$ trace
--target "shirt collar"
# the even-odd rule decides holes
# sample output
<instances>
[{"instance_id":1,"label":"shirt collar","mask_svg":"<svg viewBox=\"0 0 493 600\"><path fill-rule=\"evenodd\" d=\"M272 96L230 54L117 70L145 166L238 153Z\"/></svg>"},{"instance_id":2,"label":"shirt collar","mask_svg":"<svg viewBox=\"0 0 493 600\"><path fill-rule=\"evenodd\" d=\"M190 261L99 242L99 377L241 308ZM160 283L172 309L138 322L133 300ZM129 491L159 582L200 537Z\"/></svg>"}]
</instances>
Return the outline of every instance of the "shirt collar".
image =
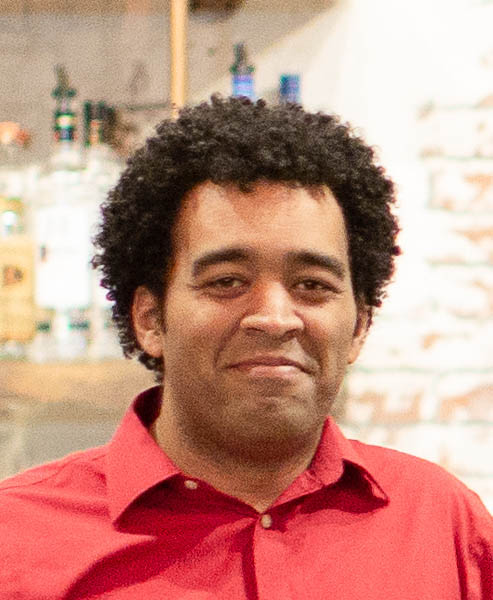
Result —
<instances>
[{"instance_id":1,"label":"shirt collar","mask_svg":"<svg viewBox=\"0 0 493 600\"><path fill-rule=\"evenodd\" d=\"M356 442L346 438L332 417L328 417L325 422L318 448L310 467L310 473L318 479L325 485L332 485L340 479L347 469L347 465L352 465L361 476L365 479L369 486L369 491L373 497L385 503L389 503L389 498L376 477L374 470L357 450Z\"/></svg>"},{"instance_id":2,"label":"shirt collar","mask_svg":"<svg viewBox=\"0 0 493 600\"><path fill-rule=\"evenodd\" d=\"M114 523L136 499L151 488L182 472L156 443L149 431L150 427L159 414L162 398L162 386L154 386L137 396L125 414L121 423L110 442L106 460L106 476L110 517ZM373 497L388 502L388 497L376 479L365 460L357 451L352 441L347 439L330 416L325 422L320 442L309 470L310 476L314 477L326 486L336 483L343 475L348 464L353 465L369 484L369 490Z\"/></svg>"},{"instance_id":3,"label":"shirt collar","mask_svg":"<svg viewBox=\"0 0 493 600\"><path fill-rule=\"evenodd\" d=\"M152 487L176 475L181 473L180 469L173 463L158 445L150 433L149 428L159 414L162 397L162 386L155 386L146 390L137 396L125 414L121 423L110 442L106 460L106 475L110 516L113 522L117 520L132 502Z\"/></svg>"}]
</instances>

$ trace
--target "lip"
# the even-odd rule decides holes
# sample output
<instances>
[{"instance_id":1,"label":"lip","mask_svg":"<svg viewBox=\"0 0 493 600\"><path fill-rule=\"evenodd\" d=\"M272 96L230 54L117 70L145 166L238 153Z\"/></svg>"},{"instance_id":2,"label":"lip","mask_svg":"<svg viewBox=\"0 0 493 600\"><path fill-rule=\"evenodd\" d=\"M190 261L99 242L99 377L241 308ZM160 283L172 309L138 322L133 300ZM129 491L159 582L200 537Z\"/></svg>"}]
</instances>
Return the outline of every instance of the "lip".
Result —
<instances>
[{"instance_id":1,"label":"lip","mask_svg":"<svg viewBox=\"0 0 493 600\"><path fill-rule=\"evenodd\" d=\"M241 364L233 368L235 371L240 373L252 380L259 380L263 381L268 380L273 380L292 383L299 380L297 379L304 373L299 368L293 365L286 365L288 364L278 365L252 364Z\"/></svg>"},{"instance_id":2,"label":"lip","mask_svg":"<svg viewBox=\"0 0 493 600\"><path fill-rule=\"evenodd\" d=\"M300 363L287 357L281 356L259 356L246 359L234 364L230 365L231 368L238 368L242 370L247 370L259 367L273 367L272 371L275 372L275 367L295 367L301 371L307 372L307 369Z\"/></svg>"}]
</instances>

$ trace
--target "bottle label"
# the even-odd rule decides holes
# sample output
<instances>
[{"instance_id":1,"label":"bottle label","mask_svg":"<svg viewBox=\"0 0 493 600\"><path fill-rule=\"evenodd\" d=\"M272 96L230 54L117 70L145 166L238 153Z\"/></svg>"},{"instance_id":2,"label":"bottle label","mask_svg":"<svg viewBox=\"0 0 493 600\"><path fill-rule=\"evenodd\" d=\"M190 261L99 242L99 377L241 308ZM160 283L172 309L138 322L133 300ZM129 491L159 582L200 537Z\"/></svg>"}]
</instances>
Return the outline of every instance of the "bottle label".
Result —
<instances>
[{"instance_id":1,"label":"bottle label","mask_svg":"<svg viewBox=\"0 0 493 600\"><path fill-rule=\"evenodd\" d=\"M19 216L23 216L23 204L20 198L6 197L0 195L0 214L7 211L11 211L16 212Z\"/></svg>"},{"instance_id":2,"label":"bottle label","mask_svg":"<svg viewBox=\"0 0 493 600\"><path fill-rule=\"evenodd\" d=\"M281 102L300 103L300 80L299 75L282 75L280 79L280 98Z\"/></svg>"},{"instance_id":3,"label":"bottle label","mask_svg":"<svg viewBox=\"0 0 493 600\"><path fill-rule=\"evenodd\" d=\"M91 119L89 126L89 132L88 141L90 146L95 146L99 144L103 143L103 121L96 119Z\"/></svg>"},{"instance_id":4,"label":"bottle label","mask_svg":"<svg viewBox=\"0 0 493 600\"><path fill-rule=\"evenodd\" d=\"M33 278L34 264L34 248L32 240L23 234L0 239L0 339L26 342L34 336L35 328L34 283Z\"/></svg>"},{"instance_id":5,"label":"bottle label","mask_svg":"<svg viewBox=\"0 0 493 600\"><path fill-rule=\"evenodd\" d=\"M55 139L58 141L71 141L75 139L75 113L58 112L58 110L55 114Z\"/></svg>"},{"instance_id":6,"label":"bottle label","mask_svg":"<svg viewBox=\"0 0 493 600\"><path fill-rule=\"evenodd\" d=\"M15 234L22 233L23 225L23 204L21 199L2 196L0 196L0 239Z\"/></svg>"},{"instance_id":7,"label":"bottle label","mask_svg":"<svg viewBox=\"0 0 493 600\"><path fill-rule=\"evenodd\" d=\"M61 310L87 307L90 302L90 276L91 270L90 261L92 248L90 238L90 218L85 206L64 205L56 204L38 208L35 221L36 257L36 272L35 293L36 303L43 308L52 308Z\"/></svg>"},{"instance_id":8,"label":"bottle label","mask_svg":"<svg viewBox=\"0 0 493 600\"><path fill-rule=\"evenodd\" d=\"M254 85L254 80L252 75L248 74L242 75L233 75L232 82L233 91L232 89L233 96L244 96L252 100L255 100Z\"/></svg>"}]
</instances>

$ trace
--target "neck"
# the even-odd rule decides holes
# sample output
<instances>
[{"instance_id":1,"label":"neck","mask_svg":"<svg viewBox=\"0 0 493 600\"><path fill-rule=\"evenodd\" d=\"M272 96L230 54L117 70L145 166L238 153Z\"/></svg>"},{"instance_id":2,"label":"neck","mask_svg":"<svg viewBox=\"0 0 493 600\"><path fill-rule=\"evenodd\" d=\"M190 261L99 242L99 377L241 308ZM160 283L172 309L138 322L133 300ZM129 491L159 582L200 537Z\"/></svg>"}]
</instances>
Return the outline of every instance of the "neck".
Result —
<instances>
[{"instance_id":1,"label":"neck","mask_svg":"<svg viewBox=\"0 0 493 600\"><path fill-rule=\"evenodd\" d=\"M251 443L247 456L237 452L228 452L224 445L208 446L195 443L175 422L163 403L161 414L149 430L157 443L185 475L204 481L219 491L239 499L253 507L259 512L264 512L289 486L295 479L309 467L318 446L323 425L319 429L318 434L308 441L301 443L297 439L290 444L273 444L271 448L255 439ZM252 452L252 447L257 453Z\"/></svg>"}]
</instances>

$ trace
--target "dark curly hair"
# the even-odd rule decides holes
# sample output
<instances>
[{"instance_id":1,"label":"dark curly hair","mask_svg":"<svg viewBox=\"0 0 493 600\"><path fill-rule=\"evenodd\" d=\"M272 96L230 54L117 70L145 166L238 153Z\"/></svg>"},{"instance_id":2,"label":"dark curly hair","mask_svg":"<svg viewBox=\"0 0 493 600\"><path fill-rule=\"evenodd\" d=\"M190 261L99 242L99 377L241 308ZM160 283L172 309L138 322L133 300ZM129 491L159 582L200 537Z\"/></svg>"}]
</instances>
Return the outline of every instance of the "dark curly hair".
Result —
<instances>
[{"instance_id":1,"label":"dark curly hair","mask_svg":"<svg viewBox=\"0 0 493 600\"><path fill-rule=\"evenodd\" d=\"M131 308L135 289L141 285L147 286L158 298L164 298L167 272L172 254L172 230L183 196L199 183L209 180L217 184L234 183L247 192L257 180L279 181L288 184L312 186L327 184L343 211L348 237L351 274L355 297L364 299L370 310L370 323L374 308L381 306L385 287L394 272L394 257L400 253L396 238L399 228L390 206L395 202L393 183L376 163L374 151L335 115L307 112L299 105L268 106L262 99L254 103L245 98L223 98L214 94L208 102L182 109L177 120L166 120L157 125L156 132L130 159L116 186L111 190L102 206L102 221L95 239L96 253L91 264L102 271L102 286L109 290L107 297L113 301L113 319L118 329L121 346L126 357L136 356L148 368L155 371L159 382L163 372L162 359L154 359L139 347L131 323Z\"/></svg>"}]
</instances>

